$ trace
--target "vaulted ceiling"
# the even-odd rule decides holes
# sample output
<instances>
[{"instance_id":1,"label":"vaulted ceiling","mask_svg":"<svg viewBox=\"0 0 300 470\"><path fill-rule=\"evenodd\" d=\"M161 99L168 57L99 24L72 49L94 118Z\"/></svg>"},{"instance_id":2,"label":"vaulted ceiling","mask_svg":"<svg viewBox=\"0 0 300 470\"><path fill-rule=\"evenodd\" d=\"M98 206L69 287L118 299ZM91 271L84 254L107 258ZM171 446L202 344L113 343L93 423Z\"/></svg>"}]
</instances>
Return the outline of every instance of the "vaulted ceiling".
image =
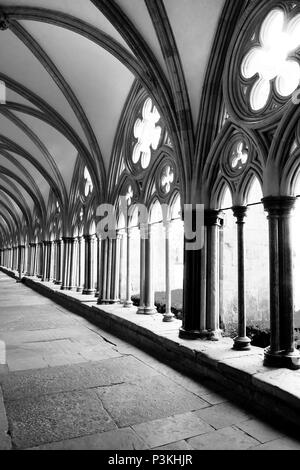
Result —
<instances>
[{"instance_id":1,"label":"vaulted ceiling","mask_svg":"<svg viewBox=\"0 0 300 470\"><path fill-rule=\"evenodd\" d=\"M111 162L114 140L125 103L136 80L140 81L153 96L162 111L168 114L171 99L176 93L166 46L163 42L155 12L159 11L169 39L174 38L187 94L187 105L192 130L196 131L203 85L213 42L225 0L50 0L0 0L0 78L6 86L6 103L0 104L0 238L10 225L14 225L23 218L29 219L34 210L42 214L46 211L50 188L54 190L62 205L67 203L76 160L79 156L85 160L99 193L104 194ZM159 103L159 96L167 97L165 103Z\"/></svg>"}]
</instances>

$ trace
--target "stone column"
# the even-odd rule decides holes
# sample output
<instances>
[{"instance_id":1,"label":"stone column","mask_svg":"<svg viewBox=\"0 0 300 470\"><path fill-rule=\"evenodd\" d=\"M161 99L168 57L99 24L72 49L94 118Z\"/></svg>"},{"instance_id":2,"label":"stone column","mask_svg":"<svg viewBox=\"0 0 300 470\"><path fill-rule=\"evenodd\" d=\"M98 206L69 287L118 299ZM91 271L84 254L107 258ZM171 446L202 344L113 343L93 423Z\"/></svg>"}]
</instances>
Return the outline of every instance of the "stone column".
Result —
<instances>
[{"instance_id":1,"label":"stone column","mask_svg":"<svg viewBox=\"0 0 300 470\"><path fill-rule=\"evenodd\" d=\"M38 245L39 250L38 255L38 277L41 278L42 278L43 274L43 258L44 260L43 251L43 242L40 242Z\"/></svg>"},{"instance_id":2,"label":"stone column","mask_svg":"<svg viewBox=\"0 0 300 470\"><path fill-rule=\"evenodd\" d=\"M182 326L179 331L179 337L185 339L193 340L201 337L206 334L206 293L202 279L206 281L206 256L204 248L195 250L186 249L189 244L190 246L190 241L185 238L184 241L184 267L183 290L183 319ZM194 208L193 213L193 226L196 226L196 211Z\"/></svg>"},{"instance_id":3,"label":"stone column","mask_svg":"<svg viewBox=\"0 0 300 470\"><path fill-rule=\"evenodd\" d=\"M96 237L97 251L97 263L96 267L97 279L96 286L97 286L95 294L95 297L99 298L101 290L102 267L101 265L102 251L101 237L99 236Z\"/></svg>"},{"instance_id":4,"label":"stone column","mask_svg":"<svg viewBox=\"0 0 300 470\"><path fill-rule=\"evenodd\" d=\"M70 244L69 251L70 262L69 265L68 288L68 290L75 291L77 290L76 281L76 274L77 254L77 239L73 237L69 239L69 246Z\"/></svg>"},{"instance_id":5,"label":"stone column","mask_svg":"<svg viewBox=\"0 0 300 470\"><path fill-rule=\"evenodd\" d=\"M48 256L48 252L49 246L48 241L44 241L43 244L43 254L42 273L42 281L45 282L48 280L47 277Z\"/></svg>"},{"instance_id":6,"label":"stone column","mask_svg":"<svg viewBox=\"0 0 300 470\"><path fill-rule=\"evenodd\" d=\"M33 258L32 271L32 275L35 276L37 275L37 251L38 247L37 243L34 243L33 252Z\"/></svg>"},{"instance_id":7,"label":"stone column","mask_svg":"<svg viewBox=\"0 0 300 470\"><path fill-rule=\"evenodd\" d=\"M103 256L102 257L102 270L101 283L101 287L99 296L97 304L105 304L106 302L107 279L107 271L108 251L108 239L106 238L101 240Z\"/></svg>"},{"instance_id":8,"label":"stone column","mask_svg":"<svg viewBox=\"0 0 300 470\"><path fill-rule=\"evenodd\" d=\"M264 365L272 367L287 368L295 370L300 368L300 353L295 349L294 334L294 307L293 274L292 243L291 236L291 216L297 199L293 197L281 196L283 197L266 197L263 201L266 212L268 212L269 228L269 246L270 268L270 317L271 339L270 347L265 350L265 356Z\"/></svg>"},{"instance_id":9,"label":"stone column","mask_svg":"<svg viewBox=\"0 0 300 470\"><path fill-rule=\"evenodd\" d=\"M61 239L59 239L55 241L56 247L56 258L55 265L56 263L55 275L55 279L54 281L56 285L61 285L62 283L62 245L63 243Z\"/></svg>"},{"instance_id":10,"label":"stone column","mask_svg":"<svg viewBox=\"0 0 300 470\"><path fill-rule=\"evenodd\" d=\"M156 314L157 310L155 306L154 299L153 281L152 276L153 275L152 268L152 241L151 236L152 228L150 224L145 228L145 232L143 234L143 228L141 231L141 239L143 242L141 246L141 260L145 260L141 265L141 269L143 277L144 282L142 291L141 300L144 299L139 308L137 312L138 314L151 315Z\"/></svg>"},{"instance_id":11,"label":"stone column","mask_svg":"<svg viewBox=\"0 0 300 470\"><path fill-rule=\"evenodd\" d=\"M120 261L119 280L119 292L120 302L122 302L124 300L122 287L123 287L124 274L125 274L123 269L124 265L124 259L125 261L124 254L124 233L122 230L120 233ZM124 302L123 305L124 307Z\"/></svg>"},{"instance_id":12,"label":"stone column","mask_svg":"<svg viewBox=\"0 0 300 470\"><path fill-rule=\"evenodd\" d=\"M28 259L27 274L30 276L34 276L34 264L35 246L36 246L35 243L30 243L29 246L30 247L29 250Z\"/></svg>"},{"instance_id":13,"label":"stone column","mask_svg":"<svg viewBox=\"0 0 300 470\"><path fill-rule=\"evenodd\" d=\"M117 234L115 239L113 240L114 248L114 260L113 281L113 294L112 303L119 303L120 301L119 281L120 279L120 266L121 244L121 235Z\"/></svg>"},{"instance_id":14,"label":"stone column","mask_svg":"<svg viewBox=\"0 0 300 470\"><path fill-rule=\"evenodd\" d=\"M77 239L77 249L78 253L77 258L77 291L78 293L82 293L84 286L84 269L83 271L84 259L83 252L84 238L80 235Z\"/></svg>"},{"instance_id":15,"label":"stone column","mask_svg":"<svg viewBox=\"0 0 300 470\"><path fill-rule=\"evenodd\" d=\"M220 241L220 232L223 222L223 215L220 211L212 210L207 210L205 213L206 239L206 325L207 337L212 340L216 341L221 338L221 332L219 323L220 315L220 301L219 297L220 289L220 259L219 255Z\"/></svg>"},{"instance_id":16,"label":"stone column","mask_svg":"<svg viewBox=\"0 0 300 470\"><path fill-rule=\"evenodd\" d=\"M126 299L124 303L124 307L127 308L131 308L133 304L131 300L131 264L130 260L131 254L131 230L128 226L127 228L126 241L127 248L126 259Z\"/></svg>"},{"instance_id":17,"label":"stone column","mask_svg":"<svg viewBox=\"0 0 300 470\"><path fill-rule=\"evenodd\" d=\"M110 303L111 297L111 291L112 271L113 251L113 240L110 238L107 239L108 247L107 267L107 275L106 292L105 296L107 303Z\"/></svg>"},{"instance_id":18,"label":"stone column","mask_svg":"<svg viewBox=\"0 0 300 470\"><path fill-rule=\"evenodd\" d=\"M70 245L69 240L70 240L67 236L62 238L63 256L62 277L62 281L61 290L67 290L68 288L69 271L70 263L69 265L70 253Z\"/></svg>"},{"instance_id":19,"label":"stone column","mask_svg":"<svg viewBox=\"0 0 300 470\"><path fill-rule=\"evenodd\" d=\"M165 312L163 316L163 322L172 322L174 319L174 315L171 310L171 295L170 272L170 223L171 222L167 221L165 227L165 287L166 305Z\"/></svg>"},{"instance_id":20,"label":"stone column","mask_svg":"<svg viewBox=\"0 0 300 470\"><path fill-rule=\"evenodd\" d=\"M23 264L24 254L25 246L21 245L19 245L18 248L18 272L19 280L23 279L22 278L23 268Z\"/></svg>"},{"instance_id":21,"label":"stone column","mask_svg":"<svg viewBox=\"0 0 300 470\"><path fill-rule=\"evenodd\" d=\"M83 293L85 295L91 295L95 294L94 279L94 253L95 235L84 235L85 243L85 281Z\"/></svg>"},{"instance_id":22,"label":"stone column","mask_svg":"<svg viewBox=\"0 0 300 470\"><path fill-rule=\"evenodd\" d=\"M245 293L245 266L244 231L245 219L247 212L247 207L241 206L233 207L234 216L237 220L237 238L238 270L238 336L234 340L234 349L239 350L247 350L252 349L250 345L251 341L246 334L246 316Z\"/></svg>"}]
</instances>

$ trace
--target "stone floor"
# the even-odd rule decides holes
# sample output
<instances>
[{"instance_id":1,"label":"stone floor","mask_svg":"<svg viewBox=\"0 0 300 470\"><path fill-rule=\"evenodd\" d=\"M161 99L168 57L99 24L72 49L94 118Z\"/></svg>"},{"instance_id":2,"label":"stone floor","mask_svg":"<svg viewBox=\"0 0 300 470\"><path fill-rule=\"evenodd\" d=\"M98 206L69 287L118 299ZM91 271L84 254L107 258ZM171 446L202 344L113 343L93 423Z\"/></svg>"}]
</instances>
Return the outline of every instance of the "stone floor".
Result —
<instances>
[{"instance_id":1,"label":"stone floor","mask_svg":"<svg viewBox=\"0 0 300 470\"><path fill-rule=\"evenodd\" d=\"M177 372L143 352L73 314L0 272L0 449L104 449L108 450L137 449L189 450L196 449L300 449L300 441L279 429L273 427L230 402L225 390L207 381L196 381Z\"/></svg>"}]
</instances>

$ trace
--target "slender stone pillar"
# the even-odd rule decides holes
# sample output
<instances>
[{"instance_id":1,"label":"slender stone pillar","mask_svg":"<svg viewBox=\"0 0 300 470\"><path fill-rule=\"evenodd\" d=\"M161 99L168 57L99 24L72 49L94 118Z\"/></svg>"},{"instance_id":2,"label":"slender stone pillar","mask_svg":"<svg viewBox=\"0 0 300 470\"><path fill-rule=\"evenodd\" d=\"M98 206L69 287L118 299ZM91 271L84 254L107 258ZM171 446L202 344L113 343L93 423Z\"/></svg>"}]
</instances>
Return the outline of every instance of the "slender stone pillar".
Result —
<instances>
[{"instance_id":1,"label":"slender stone pillar","mask_svg":"<svg viewBox=\"0 0 300 470\"><path fill-rule=\"evenodd\" d=\"M224 223L223 223L219 231L219 286L219 306L220 326L221 330L225 329L224 318Z\"/></svg>"},{"instance_id":2,"label":"slender stone pillar","mask_svg":"<svg viewBox=\"0 0 300 470\"><path fill-rule=\"evenodd\" d=\"M38 255L38 277L42 279L43 273L43 261L44 257L43 252L44 252L43 247L44 249L43 242L40 242L38 245L39 250Z\"/></svg>"},{"instance_id":3,"label":"slender stone pillar","mask_svg":"<svg viewBox=\"0 0 300 470\"><path fill-rule=\"evenodd\" d=\"M77 240L77 249L78 253L77 258L77 292L81 294L84 288L84 256L83 252L84 244L84 238L80 235Z\"/></svg>"},{"instance_id":4,"label":"slender stone pillar","mask_svg":"<svg viewBox=\"0 0 300 470\"><path fill-rule=\"evenodd\" d=\"M300 353L295 349L294 332L294 314L293 269L292 244L291 235L291 222L292 210L294 209L296 198L292 197L283 196L281 197L268 197L263 200L265 209L268 213L269 227L269 245L270 267L270 314L271 342L270 347L265 350L265 357L264 364L267 366L294 369L292 370L300 369Z\"/></svg>"},{"instance_id":5,"label":"slender stone pillar","mask_svg":"<svg viewBox=\"0 0 300 470\"><path fill-rule=\"evenodd\" d=\"M97 250L97 257L96 274L97 278L96 283L96 288L95 297L99 298L101 290L102 267L101 265L102 253L102 249L101 236L97 236L96 238Z\"/></svg>"},{"instance_id":6,"label":"slender stone pillar","mask_svg":"<svg viewBox=\"0 0 300 470\"><path fill-rule=\"evenodd\" d=\"M111 296L111 291L112 271L113 251L113 240L110 238L107 239L108 246L108 250L107 267L107 274L106 293L105 297L108 304L109 302L110 304Z\"/></svg>"},{"instance_id":7,"label":"slender stone pillar","mask_svg":"<svg viewBox=\"0 0 300 470\"><path fill-rule=\"evenodd\" d=\"M42 281L45 282L48 280L47 277L48 256L48 254L49 246L48 241L44 241L43 244L43 255L42 274Z\"/></svg>"},{"instance_id":8,"label":"slender stone pillar","mask_svg":"<svg viewBox=\"0 0 300 470\"><path fill-rule=\"evenodd\" d=\"M163 322L172 322L174 319L174 315L171 310L171 294L170 271L170 222L168 221L165 226L165 289L166 303L165 312L163 316Z\"/></svg>"},{"instance_id":9,"label":"slender stone pillar","mask_svg":"<svg viewBox=\"0 0 300 470\"><path fill-rule=\"evenodd\" d=\"M67 237L63 237L62 240L63 256L62 277L62 281L61 290L67 290L68 288L69 271L70 265L70 260L69 262L70 256L70 245L69 240L71 240Z\"/></svg>"},{"instance_id":10,"label":"slender stone pillar","mask_svg":"<svg viewBox=\"0 0 300 470\"><path fill-rule=\"evenodd\" d=\"M18 280L21 281L22 277L23 270L23 266L24 252L25 246L19 245L18 248Z\"/></svg>"},{"instance_id":11,"label":"slender stone pillar","mask_svg":"<svg viewBox=\"0 0 300 470\"><path fill-rule=\"evenodd\" d=\"M220 301L219 297L220 289L220 277L219 264L220 260L219 256L220 240L220 232L223 222L223 215L220 211L208 210L205 213L206 239L206 255L207 253L206 266L206 329L208 338L214 341L218 341L221 337L221 332L219 323L220 315Z\"/></svg>"},{"instance_id":12,"label":"slender stone pillar","mask_svg":"<svg viewBox=\"0 0 300 470\"><path fill-rule=\"evenodd\" d=\"M244 236L244 231L245 219L247 212L247 207L243 206L233 207L233 211L234 217L238 220L236 221L237 227L237 243L238 265L238 336L234 340L234 344L233 348L237 350L247 350L252 349L250 345L251 341L246 334L246 315L245 292L245 259Z\"/></svg>"},{"instance_id":13,"label":"slender stone pillar","mask_svg":"<svg viewBox=\"0 0 300 470\"><path fill-rule=\"evenodd\" d=\"M124 254L124 240L125 240L123 231L120 231L120 261L119 280L119 292L120 302L122 302L124 307L124 302L123 304L124 299L123 295L123 291L124 271L124 259L125 261Z\"/></svg>"},{"instance_id":14,"label":"slender stone pillar","mask_svg":"<svg viewBox=\"0 0 300 470\"><path fill-rule=\"evenodd\" d=\"M106 239L108 238L102 239L102 269L101 284L101 288L97 304L103 304L107 303L106 299L107 283L107 274L108 254L108 239Z\"/></svg>"},{"instance_id":15,"label":"slender stone pillar","mask_svg":"<svg viewBox=\"0 0 300 470\"><path fill-rule=\"evenodd\" d=\"M152 274L152 241L151 236L152 228L150 224L144 229L147 230L143 233L145 234L141 233L141 239L143 242L141 246L141 258L145 263L141 264L144 283L142 291L141 300L143 299L139 308L137 312L138 314L151 315L156 314L157 310L155 306ZM140 231L143 232L143 230Z\"/></svg>"},{"instance_id":16,"label":"slender stone pillar","mask_svg":"<svg viewBox=\"0 0 300 470\"><path fill-rule=\"evenodd\" d=\"M115 239L113 240L114 246L114 260L113 281L113 294L112 303L119 303L120 301L120 292L119 288L120 272L120 266L121 244L121 235L117 234Z\"/></svg>"},{"instance_id":17,"label":"slender stone pillar","mask_svg":"<svg viewBox=\"0 0 300 470\"><path fill-rule=\"evenodd\" d=\"M68 286L68 290L75 291L77 290L76 281L76 274L77 254L77 238L70 238L69 241L69 246L70 244L69 251L69 256L70 260L69 265Z\"/></svg>"},{"instance_id":18,"label":"slender stone pillar","mask_svg":"<svg viewBox=\"0 0 300 470\"><path fill-rule=\"evenodd\" d=\"M133 304L131 300L131 260L130 262L131 254L131 230L128 226L127 228L126 241L127 245L126 262L126 299L124 303L124 307L127 308L131 308Z\"/></svg>"},{"instance_id":19,"label":"slender stone pillar","mask_svg":"<svg viewBox=\"0 0 300 470\"><path fill-rule=\"evenodd\" d=\"M30 243L29 246L28 261L27 268L27 272L28 276L33 276L34 274L34 259L35 243Z\"/></svg>"},{"instance_id":20,"label":"slender stone pillar","mask_svg":"<svg viewBox=\"0 0 300 470\"><path fill-rule=\"evenodd\" d=\"M83 293L85 295L91 295L95 294L94 277L94 255L95 235L84 235L85 243L85 281Z\"/></svg>"},{"instance_id":21,"label":"slender stone pillar","mask_svg":"<svg viewBox=\"0 0 300 470\"><path fill-rule=\"evenodd\" d=\"M55 241L56 247L56 252L55 265L56 263L55 276L54 283L57 285L61 285L62 283L62 247L63 243L61 239L59 239Z\"/></svg>"},{"instance_id":22,"label":"slender stone pillar","mask_svg":"<svg viewBox=\"0 0 300 470\"><path fill-rule=\"evenodd\" d=\"M36 257L37 245L36 243L32 243L31 261L31 276L35 276L36 270Z\"/></svg>"}]
</instances>

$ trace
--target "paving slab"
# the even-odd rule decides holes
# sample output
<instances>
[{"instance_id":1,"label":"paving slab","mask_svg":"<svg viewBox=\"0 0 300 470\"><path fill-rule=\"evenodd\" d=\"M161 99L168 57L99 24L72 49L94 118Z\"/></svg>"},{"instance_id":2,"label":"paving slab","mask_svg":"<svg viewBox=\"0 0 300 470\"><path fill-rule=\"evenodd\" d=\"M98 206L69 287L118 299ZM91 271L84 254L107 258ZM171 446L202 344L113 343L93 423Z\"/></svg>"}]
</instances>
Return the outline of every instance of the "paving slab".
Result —
<instances>
[{"instance_id":1,"label":"paving slab","mask_svg":"<svg viewBox=\"0 0 300 470\"><path fill-rule=\"evenodd\" d=\"M42 444L105 431L116 428L115 424L107 412L106 412L96 394L94 390L86 390L83 392L71 392L10 401L6 402L6 410L13 443L15 447L19 449L33 447Z\"/></svg>"},{"instance_id":2,"label":"paving slab","mask_svg":"<svg viewBox=\"0 0 300 470\"><path fill-rule=\"evenodd\" d=\"M231 403L223 403L196 412L198 417L212 426L216 429L224 428L233 425L249 420L252 417L251 414Z\"/></svg>"},{"instance_id":3,"label":"paving slab","mask_svg":"<svg viewBox=\"0 0 300 470\"><path fill-rule=\"evenodd\" d=\"M185 451L194 450L192 446L191 446L185 441L178 441L180 442L171 443L164 446L158 447L153 449L153 450L162 451L167 451L171 450L176 451L181 451L179 450Z\"/></svg>"},{"instance_id":4,"label":"paving slab","mask_svg":"<svg viewBox=\"0 0 300 470\"><path fill-rule=\"evenodd\" d=\"M123 427L161 418L183 413L188 411L199 410L210 405L205 401L181 387L169 379L162 376L158 375L150 378L139 380L134 383L126 383L119 385L97 389L97 392L105 407L117 423L119 427Z\"/></svg>"},{"instance_id":5,"label":"paving slab","mask_svg":"<svg viewBox=\"0 0 300 470\"><path fill-rule=\"evenodd\" d=\"M262 422L256 419L251 419L251 420L240 423L235 426L243 431L252 437L253 437L259 441L263 444L280 438L284 437L283 432L281 432L277 429L272 426Z\"/></svg>"},{"instance_id":6,"label":"paving slab","mask_svg":"<svg viewBox=\"0 0 300 470\"><path fill-rule=\"evenodd\" d=\"M144 441L138 437L134 431L130 428L125 428L81 437L62 441L31 448L30 450L120 450L118 451L127 450L147 450L148 448Z\"/></svg>"},{"instance_id":7,"label":"paving slab","mask_svg":"<svg viewBox=\"0 0 300 470\"><path fill-rule=\"evenodd\" d=\"M265 450L263 451L281 450L285 451L290 450L300 450L300 443L298 440L289 438L285 437L287 438L277 439L267 443L263 444L257 446L250 450Z\"/></svg>"},{"instance_id":8,"label":"paving slab","mask_svg":"<svg viewBox=\"0 0 300 470\"><path fill-rule=\"evenodd\" d=\"M155 370L145 365L132 356L128 356L100 361L59 367L54 367L43 369L0 376L0 383L1 383L5 400L19 400L25 397L30 397L56 393L66 391L72 391L97 387L102 386L109 386L126 382L130 382L144 378L149 378L158 374Z\"/></svg>"},{"instance_id":9,"label":"paving slab","mask_svg":"<svg viewBox=\"0 0 300 470\"><path fill-rule=\"evenodd\" d=\"M200 419L195 413L191 412L162 419L151 421L133 426L133 428L140 437L151 447L157 447L183 440L194 436L207 433L214 430L212 427Z\"/></svg>"},{"instance_id":10,"label":"paving slab","mask_svg":"<svg viewBox=\"0 0 300 470\"><path fill-rule=\"evenodd\" d=\"M242 431L233 427L227 427L217 431L203 435L192 438L187 440L187 442L193 449L198 450L246 450L257 445L258 441L249 436Z\"/></svg>"}]
</instances>

